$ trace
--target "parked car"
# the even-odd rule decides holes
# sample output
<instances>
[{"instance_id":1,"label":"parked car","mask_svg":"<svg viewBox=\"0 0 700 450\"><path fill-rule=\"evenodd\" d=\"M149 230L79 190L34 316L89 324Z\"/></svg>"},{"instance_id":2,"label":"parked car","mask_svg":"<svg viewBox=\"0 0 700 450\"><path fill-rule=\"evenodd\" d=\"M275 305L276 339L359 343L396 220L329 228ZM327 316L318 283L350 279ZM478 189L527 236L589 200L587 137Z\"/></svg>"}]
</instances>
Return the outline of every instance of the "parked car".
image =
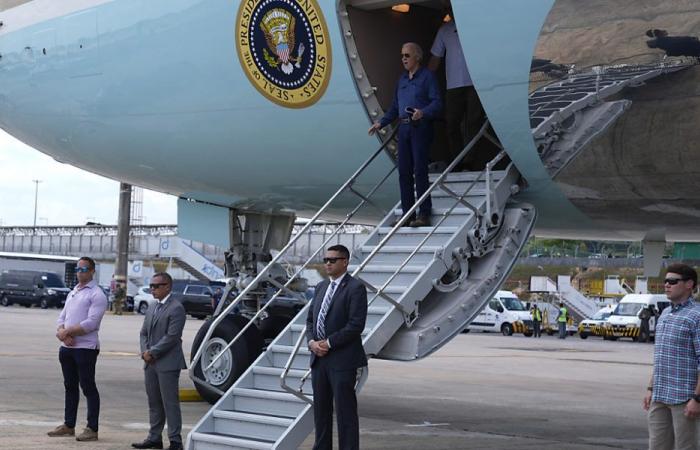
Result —
<instances>
[{"instance_id":1,"label":"parked car","mask_svg":"<svg viewBox=\"0 0 700 450\"><path fill-rule=\"evenodd\" d=\"M134 297L134 310L140 314L145 315L147 310L151 305L156 303L155 299L151 293L149 286L143 286L138 289L137 293Z\"/></svg>"},{"instance_id":2,"label":"parked car","mask_svg":"<svg viewBox=\"0 0 700 450\"><path fill-rule=\"evenodd\" d=\"M581 321L578 328L578 332L581 339L587 339L588 336L604 336L604 327L609 317L614 310L614 306L606 306L598 311L591 319L586 319Z\"/></svg>"},{"instance_id":3,"label":"parked car","mask_svg":"<svg viewBox=\"0 0 700 450\"><path fill-rule=\"evenodd\" d=\"M10 270L0 273L0 303L4 306L9 306L14 303L20 304L26 307L30 307L35 304L43 309L50 307L56 307L61 308L65 303L66 298L70 290L65 285L63 281L57 274L50 272L46 272L23 270Z\"/></svg>"},{"instance_id":4,"label":"parked car","mask_svg":"<svg viewBox=\"0 0 700 450\"><path fill-rule=\"evenodd\" d=\"M199 284L187 284L182 288L182 292L178 294L187 314L199 319L203 319L213 314L212 300L213 292L210 286Z\"/></svg>"}]
</instances>

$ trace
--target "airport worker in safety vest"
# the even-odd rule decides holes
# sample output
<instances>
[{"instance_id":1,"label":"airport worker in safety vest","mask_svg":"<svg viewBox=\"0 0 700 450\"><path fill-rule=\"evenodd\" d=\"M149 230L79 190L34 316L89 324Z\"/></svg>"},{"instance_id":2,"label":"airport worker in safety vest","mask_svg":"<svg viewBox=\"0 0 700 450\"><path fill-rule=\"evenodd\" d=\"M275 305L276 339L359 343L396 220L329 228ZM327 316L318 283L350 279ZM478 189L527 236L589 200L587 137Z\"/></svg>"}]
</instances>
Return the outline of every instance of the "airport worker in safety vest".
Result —
<instances>
[{"instance_id":1,"label":"airport worker in safety vest","mask_svg":"<svg viewBox=\"0 0 700 450\"><path fill-rule=\"evenodd\" d=\"M541 337L541 330L542 314L540 310L537 306L537 304L533 304L533 306L531 309L531 313L533 321L533 337Z\"/></svg>"},{"instance_id":2,"label":"airport worker in safety vest","mask_svg":"<svg viewBox=\"0 0 700 450\"><path fill-rule=\"evenodd\" d=\"M566 339L566 328L568 317L568 311L564 304L560 302L559 314L557 318L559 329L559 339Z\"/></svg>"}]
</instances>

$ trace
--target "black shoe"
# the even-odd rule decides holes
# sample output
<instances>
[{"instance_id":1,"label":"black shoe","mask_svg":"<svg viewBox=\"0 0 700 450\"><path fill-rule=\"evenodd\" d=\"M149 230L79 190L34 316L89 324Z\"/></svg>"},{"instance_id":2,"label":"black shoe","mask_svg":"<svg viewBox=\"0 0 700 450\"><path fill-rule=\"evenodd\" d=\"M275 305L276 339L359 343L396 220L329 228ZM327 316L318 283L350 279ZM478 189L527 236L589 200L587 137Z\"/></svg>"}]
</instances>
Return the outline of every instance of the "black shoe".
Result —
<instances>
[{"instance_id":1,"label":"black shoe","mask_svg":"<svg viewBox=\"0 0 700 450\"><path fill-rule=\"evenodd\" d=\"M411 227L421 227L430 226L430 218L428 217L420 216L415 220L411 221L409 225Z\"/></svg>"},{"instance_id":2,"label":"black shoe","mask_svg":"<svg viewBox=\"0 0 700 450\"><path fill-rule=\"evenodd\" d=\"M168 450L183 450L183 447L181 443L171 442L169 448L168 446Z\"/></svg>"},{"instance_id":3,"label":"black shoe","mask_svg":"<svg viewBox=\"0 0 700 450\"><path fill-rule=\"evenodd\" d=\"M139 449L163 449L163 445L162 441L152 441L148 439L147 439L142 442L138 443L133 443L130 445L134 448ZM181 445L179 448L182 449Z\"/></svg>"}]
</instances>

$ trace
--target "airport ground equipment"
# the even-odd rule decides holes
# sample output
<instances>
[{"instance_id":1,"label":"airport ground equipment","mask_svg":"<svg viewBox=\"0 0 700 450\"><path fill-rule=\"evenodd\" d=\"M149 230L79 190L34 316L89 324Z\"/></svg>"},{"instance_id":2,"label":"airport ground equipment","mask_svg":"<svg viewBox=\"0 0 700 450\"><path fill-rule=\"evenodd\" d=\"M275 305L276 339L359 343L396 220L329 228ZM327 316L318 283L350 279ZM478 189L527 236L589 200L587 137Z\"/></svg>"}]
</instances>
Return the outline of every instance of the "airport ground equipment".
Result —
<instances>
[{"instance_id":1,"label":"airport ground equipment","mask_svg":"<svg viewBox=\"0 0 700 450\"><path fill-rule=\"evenodd\" d=\"M469 325L466 331L488 331L499 332L506 336L510 336L514 334L523 334L528 337L532 335L534 331L532 315L526 306L516 295L509 291L499 290L496 294L485 306Z\"/></svg>"},{"instance_id":2,"label":"airport ground equipment","mask_svg":"<svg viewBox=\"0 0 700 450\"><path fill-rule=\"evenodd\" d=\"M462 331L492 297L509 273L530 233L537 213L530 205L513 203L512 198L519 190L519 174L513 164L504 160L505 152L501 151L481 172L451 173L456 164L487 131L485 123L478 135L442 173L430 175L431 187L403 217L399 204L389 211L360 247L353 249L351 273L366 285L368 292L368 318L362 337L366 353L371 357L399 360L416 360L429 355ZM196 425L188 437L187 448L191 450L258 449L295 449L313 429L313 412L308 350L305 341L306 306L227 390L209 384L206 375L237 364L233 356L246 349L245 335L266 311L265 306L228 342L212 335L222 321L232 319L228 313L274 270L276 263L303 233L300 233L248 283L235 300L216 316L193 358L189 374L196 384L218 392L222 397ZM351 192L359 196L359 204L347 214L347 224L362 207L373 207L372 196L394 172L394 167L367 193L357 192L353 183L380 154L391 140L387 140L330 199L306 225L310 228L340 195ZM409 228L403 226L428 195L432 196L433 209L430 227ZM290 288L304 268L303 264L277 291L273 297L291 292ZM324 250L325 242L308 261ZM501 171L493 168L500 162L504 167Z\"/></svg>"},{"instance_id":3,"label":"airport ground equipment","mask_svg":"<svg viewBox=\"0 0 700 450\"><path fill-rule=\"evenodd\" d=\"M530 282L530 291L552 294L556 294L557 299L565 304L573 317L579 321L591 318L599 310L595 302L579 292L571 285L571 280L569 276L558 276L556 283L547 277L543 276L532 276Z\"/></svg>"},{"instance_id":4,"label":"airport ground equipment","mask_svg":"<svg viewBox=\"0 0 700 450\"><path fill-rule=\"evenodd\" d=\"M203 255L194 249L179 237L175 236L160 238L159 253L159 257L169 257L176 261L179 266L183 268L200 281L214 281L224 278L224 270L218 267Z\"/></svg>"}]
</instances>

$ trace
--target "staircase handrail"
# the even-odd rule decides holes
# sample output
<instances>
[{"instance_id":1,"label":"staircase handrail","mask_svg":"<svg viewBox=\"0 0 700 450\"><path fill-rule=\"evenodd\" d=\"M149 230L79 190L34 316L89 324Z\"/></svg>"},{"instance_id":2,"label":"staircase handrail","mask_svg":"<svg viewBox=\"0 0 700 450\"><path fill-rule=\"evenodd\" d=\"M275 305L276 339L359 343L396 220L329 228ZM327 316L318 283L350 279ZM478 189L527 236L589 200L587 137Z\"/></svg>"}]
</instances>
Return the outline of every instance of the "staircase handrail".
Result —
<instances>
[{"instance_id":1,"label":"staircase handrail","mask_svg":"<svg viewBox=\"0 0 700 450\"><path fill-rule=\"evenodd\" d=\"M502 147L490 137L486 131L490 122L486 120L479 131L407 212L401 218L352 273L352 277L357 277L365 286L377 292L368 303L368 307L380 296L388 301L405 314L407 313L403 307L392 298L382 293L389 284L400 272L415 254L436 231L438 227L479 181L484 174L489 181L491 169L507 154ZM394 272L381 288L377 289L357 276L397 231L430 195L433 190L442 185L445 178L467 154L482 137L486 137L502 150L490 161L486 165L485 169L474 179L461 196L460 196L447 189L449 195L456 198L456 202L416 247ZM301 379L301 385L298 391L290 388L287 384L286 377L300 348L303 336L302 334L291 354L280 377L280 386L285 390L310 403L312 401L302 393L304 383L310 373L310 368ZM486 202L490 203L491 189L486 189ZM473 206L469 205L477 218L479 213ZM487 204L487 211L491 210Z\"/></svg>"},{"instance_id":2,"label":"staircase handrail","mask_svg":"<svg viewBox=\"0 0 700 450\"><path fill-rule=\"evenodd\" d=\"M306 224L236 297L233 301L222 310L214 319L207 330L196 353L190 364L189 373L191 379L195 382L202 384L209 384L204 380L200 379L194 372L201 359L203 349L216 328L223 320L242 300L267 274L270 270L295 244L300 237L312 227L341 194L348 190L356 194L355 189L350 189L358 178L365 170L385 149L392 141L398 131L398 126L382 144L340 187ZM344 221L318 249L284 286L285 289L310 263L316 255L342 228L368 201L368 197L375 192L389 177L397 169L394 163L391 169L370 192L367 196L361 196L361 201L346 217ZM283 289L279 289L276 293L238 333L213 359L207 367L203 369L202 373L209 369L247 330L261 315ZM222 297L226 299L233 288L233 283L228 283ZM224 392L210 385L208 387L222 396Z\"/></svg>"}]
</instances>

